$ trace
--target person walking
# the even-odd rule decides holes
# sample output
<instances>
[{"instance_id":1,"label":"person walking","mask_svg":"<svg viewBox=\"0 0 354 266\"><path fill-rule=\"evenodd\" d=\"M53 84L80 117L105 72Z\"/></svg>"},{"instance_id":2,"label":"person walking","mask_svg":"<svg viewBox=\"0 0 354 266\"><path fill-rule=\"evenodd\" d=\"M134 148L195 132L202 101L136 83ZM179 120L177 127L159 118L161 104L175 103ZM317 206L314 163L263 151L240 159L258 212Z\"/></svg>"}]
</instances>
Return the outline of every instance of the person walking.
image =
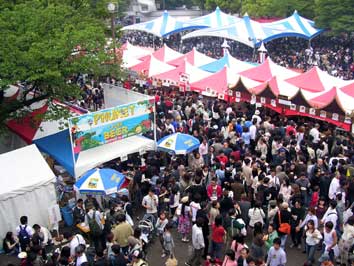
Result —
<instances>
[{"instance_id":1,"label":"person walking","mask_svg":"<svg viewBox=\"0 0 354 266\"><path fill-rule=\"evenodd\" d=\"M268 266L285 266L287 261L286 253L285 252L281 247L281 239L279 238L275 238L273 242L273 245L268 252L267 263Z\"/></svg>"},{"instance_id":2,"label":"person walking","mask_svg":"<svg viewBox=\"0 0 354 266\"><path fill-rule=\"evenodd\" d=\"M193 225L192 230L192 238L193 252L187 262L185 262L185 265L190 266L197 266L201 265L201 260L203 255L204 247L205 249L204 238L202 228L204 221L202 217L198 217L195 224Z\"/></svg>"}]
</instances>

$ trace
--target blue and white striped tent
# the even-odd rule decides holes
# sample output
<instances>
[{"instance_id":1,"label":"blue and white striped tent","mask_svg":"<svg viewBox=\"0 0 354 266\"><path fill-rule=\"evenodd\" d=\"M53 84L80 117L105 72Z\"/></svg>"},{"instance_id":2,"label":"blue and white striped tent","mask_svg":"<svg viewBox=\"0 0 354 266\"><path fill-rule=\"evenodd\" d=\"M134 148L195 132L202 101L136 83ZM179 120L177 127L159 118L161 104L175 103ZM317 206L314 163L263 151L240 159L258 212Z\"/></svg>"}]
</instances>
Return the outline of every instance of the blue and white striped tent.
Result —
<instances>
[{"instance_id":1,"label":"blue and white striped tent","mask_svg":"<svg viewBox=\"0 0 354 266\"><path fill-rule=\"evenodd\" d=\"M265 26L270 27L276 27L277 29L294 31L296 32L294 36L307 39L311 39L315 37L324 31L323 29L318 29L313 26L315 25L314 21L310 20L300 16L296 10L295 10L293 14L289 17L281 20L269 23L264 23Z\"/></svg>"},{"instance_id":2,"label":"blue and white striped tent","mask_svg":"<svg viewBox=\"0 0 354 266\"><path fill-rule=\"evenodd\" d=\"M131 25L122 28L122 30L128 30L143 31L152 34L161 38L176 33L186 30L200 29L204 27L185 22L180 21L176 19L169 15L167 11L164 11L163 15L160 17L150 21Z\"/></svg>"},{"instance_id":3,"label":"blue and white striped tent","mask_svg":"<svg viewBox=\"0 0 354 266\"><path fill-rule=\"evenodd\" d=\"M223 57L218 60L215 61L199 67L200 69L213 73L220 71L226 66L231 69L234 73L238 73L249 69L255 66L252 64L239 60L235 58L226 51L226 52Z\"/></svg>"},{"instance_id":4,"label":"blue and white striped tent","mask_svg":"<svg viewBox=\"0 0 354 266\"><path fill-rule=\"evenodd\" d=\"M229 15L221 11L219 7L216 7L215 11L207 15L195 18L188 21L186 22L191 23L197 25L201 27L205 27L212 28L221 27L233 24L240 20L240 18L235 16Z\"/></svg>"},{"instance_id":5,"label":"blue and white striped tent","mask_svg":"<svg viewBox=\"0 0 354 266\"><path fill-rule=\"evenodd\" d=\"M246 13L244 17L235 23L231 25L223 27L215 28L210 28L198 30L185 35L181 39L187 39L189 38L207 36L220 37L237 41L251 47L259 46L263 42L267 42L274 39L288 36L292 33L296 33L297 32L286 30L281 30L273 27L269 27L265 26L261 23L251 20L247 13Z\"/></svg>"}]
</instances>

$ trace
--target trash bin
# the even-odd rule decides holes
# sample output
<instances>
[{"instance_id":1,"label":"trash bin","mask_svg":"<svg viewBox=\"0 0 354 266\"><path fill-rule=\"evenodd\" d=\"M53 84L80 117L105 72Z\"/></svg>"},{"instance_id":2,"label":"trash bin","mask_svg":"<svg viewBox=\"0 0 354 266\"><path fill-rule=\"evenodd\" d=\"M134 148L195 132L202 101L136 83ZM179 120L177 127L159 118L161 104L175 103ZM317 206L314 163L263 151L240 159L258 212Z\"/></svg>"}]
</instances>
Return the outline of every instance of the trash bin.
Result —
<instances>
[{"instance_id":1,"label":"trash bin","mask_svg":"<svg viewBox=\"0 0 354 266\"><path fill-rule=\"evenodd\" d=\"M70 206L67 205L61 208L61 210L62 216L66 225L68 226L72 226L73 224L73 217L72 208L71 210Z\"/></svg>"}]
</instances>

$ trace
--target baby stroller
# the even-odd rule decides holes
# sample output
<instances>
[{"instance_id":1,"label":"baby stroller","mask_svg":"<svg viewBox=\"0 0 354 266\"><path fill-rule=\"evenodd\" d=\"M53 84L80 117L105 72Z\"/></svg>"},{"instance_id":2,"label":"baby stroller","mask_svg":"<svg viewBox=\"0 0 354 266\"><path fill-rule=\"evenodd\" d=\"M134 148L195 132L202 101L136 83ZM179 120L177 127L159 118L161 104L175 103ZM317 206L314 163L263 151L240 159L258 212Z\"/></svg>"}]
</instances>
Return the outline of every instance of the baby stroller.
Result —
<instances>
[{"instance_id":1,"label":"baby stroller","mask_svg":"<svg viewBox=\"0 0 354 266\"><path fill-rule=\"evenodd\" d=\"M145 214L147 215L144 215L143 219L139 221L138 226L141 230L141 239L143 240L144 244L143 246L146 247L147 245L148 244L153 241L154 231L154 223L155 217L151 215Z\"/></svg>"}]
</instances>

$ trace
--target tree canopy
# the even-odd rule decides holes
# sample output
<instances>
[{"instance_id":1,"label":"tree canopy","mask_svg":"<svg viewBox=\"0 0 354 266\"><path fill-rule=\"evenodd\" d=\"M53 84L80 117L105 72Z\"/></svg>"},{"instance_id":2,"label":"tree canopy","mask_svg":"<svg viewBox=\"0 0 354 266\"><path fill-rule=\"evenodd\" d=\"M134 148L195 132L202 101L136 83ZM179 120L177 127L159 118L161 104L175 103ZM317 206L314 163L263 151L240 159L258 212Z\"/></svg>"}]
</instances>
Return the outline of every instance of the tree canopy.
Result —
<instances>
[{"instance_id":1,"label":"tree canopy","mask_svg":"<svg viewBox=\"0 0 354 266\"><path fill-rule=\"evenodd\" d=\"M17 111L35 102L45 99L50 101L54 99L63 100L72 97L80 97L80 88L74 83L68 83L68 79L80 73L90 74L96 76L112 74L113 75L120 75L120 69L118 65L110 65L102 67L103 62L113 62L114 57L112 52L107 52L106 46L107 26L104 19L110 15L106 9L106 1L83 0L79 1L61 0L36 0L26 1L1 1L0 8L0 36L1 40L0 45L0 89L3 90L9 85L19 81L28 83L27 89L18 101L0 104L0 129L4 129L4 123L9 116L18 113ZM64 111L54 109L53 113L47 115L49 119L55 119L66 115ZM40 92L34 97L28 98L32 91ZM78 53L72 53L76 49Z\"/></svg>"},{"instance_id":2,"label":"tree canopy","mask_svg":"<svg viewBox=\"0 0 354 266\"><path fill-rule=\"evenodd\" d=\"M315 18L316 26L324 28L331 29L335 33L347 32L350 33L354 32L354 0L315 0L316 4L315 12L316 16Z\"/></svg>"}]
</instances>

